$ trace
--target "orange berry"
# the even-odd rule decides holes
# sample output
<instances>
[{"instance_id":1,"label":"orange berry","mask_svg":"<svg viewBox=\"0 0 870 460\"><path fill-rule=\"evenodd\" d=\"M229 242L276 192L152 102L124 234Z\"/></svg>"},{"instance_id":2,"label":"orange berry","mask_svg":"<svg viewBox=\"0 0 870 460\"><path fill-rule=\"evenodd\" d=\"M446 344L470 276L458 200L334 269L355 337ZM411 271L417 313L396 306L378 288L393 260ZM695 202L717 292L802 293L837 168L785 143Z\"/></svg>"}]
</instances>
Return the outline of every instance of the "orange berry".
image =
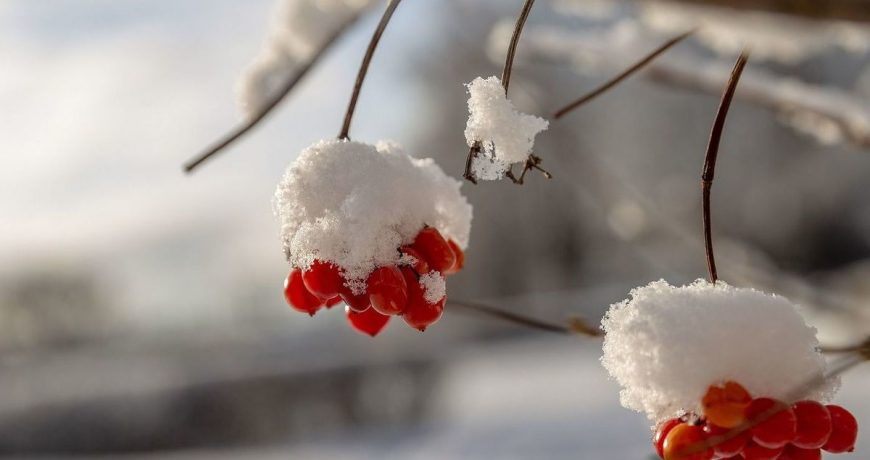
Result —
<instances>
[{"instance_id":1,"label":"orange berry","mask_svg":"<svg viewBox=\"0 0 870 460\"><path fill-rule=\"evenodd\" d=\"M706 419L712 424L722 428L733 428L743 423L746 419L746 409L752 401L752 397L744 387L737 383L732 381L728 381L722 384L710 386L707 391L702 400L703 411Z\"/></svg>"},{"instance_id":2,"label":"orange berry","mask_svg":"<svg viewBox=\"0 0 870 460\"><path fill-rule=\"evenodd\" d=\"M664 460L710 460L714 457L714 453L713 449L704 445L707 436L704 430L701 426L691 425L684 423L671 429L665 439L663 446Z\"/></svg>"}]
</instances>

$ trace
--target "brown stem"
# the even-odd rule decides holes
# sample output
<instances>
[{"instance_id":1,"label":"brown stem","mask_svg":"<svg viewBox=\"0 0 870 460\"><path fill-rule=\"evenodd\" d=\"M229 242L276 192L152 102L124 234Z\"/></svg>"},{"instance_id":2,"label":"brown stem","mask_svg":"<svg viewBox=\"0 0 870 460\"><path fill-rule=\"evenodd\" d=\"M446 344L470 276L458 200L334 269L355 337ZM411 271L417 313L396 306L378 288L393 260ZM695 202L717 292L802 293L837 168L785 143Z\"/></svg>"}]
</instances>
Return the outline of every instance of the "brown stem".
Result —
<instances>
[{"instance_id":1,"label":"brown stem","mask_svg":"<svg viewBox=\"0 0 870 460\"><path fill-rule=\"evenodd\" d=\"M359 70L341 130L338 138L342 140L349 140L349 133L352 120L365 78L372 60L375 51L385 30L401 0L391 0L386 9L371 39Z\"/></svg>"},{"instance_id":2,"label":"brown stem","mask_svg":"<svg viewBox=\"0 0 870 460\"><path fill-rule=\"evenodd\" d=\"M364 12L364 10L354 15L339 27L304 65L294 74L290 76L284 84L267 104L253 116L208 147L204 151L185 163L184 168L185 173L191 173L205 162L226 149L247 134L262 122L290 93L309 72L327 53L338 40L351 26L357 22Z\"/></svg>"},{"instance_id":3,"label":"brown stem","mask_svg":"<svg viewBox=\"0 0 870 460\"><path fill-rule=\"evenodd\" d=\"M536 0L525 0L523 7L515 25L514 31L509 45L504 68L501 80L503 86L506 94L508 93L515 55L521 35L532 8Z\"/></svg>"},{"instance_id":4,"label":"brown stem","mask_svg":"<svg viewBox=\"0 0 870 460\"><path fill-rule=\"evenodd\" d=\"M715 172L716 163L726 118L738 83L749 56L748 50L744 49L735 64L721 100L710 135L702 173L702 208L706 258L708 267L710 282L716 284L718 277L713 246L712 233L711 207L710 203L711 193Z\"/></svg>"},{"instance_id":5,"label":"brown stem","mask_svg":"<svg viewBox=\"0 0 870 460\"><path fill-rule=\"evenodd\" d=\"M604 93L646 66L653 61L659 56L694 33L695 29L692 29L677 36L668 41L650 53L633 65L600 86L559 110L554 114L554 118L558 119L595 98Z\"/></svg>"},{"instance_id":6,"label":"brown stem","mask_svg":"<svg viewBox=\"0 0 870 460\"><path fill-rule=\"evenodd\" d=\"M589 325L581 319L577 318L570 319L567 325L555 324L539 320L515 313L502 310L498 308L483 304L470 302L449 300L448 303L455 307L463 308L467 310L487 317L491 317L525 327L541 331L570 335L584 335L592 337L599 337L603 335L602 331Z\"/></svg>"}]
</instances>

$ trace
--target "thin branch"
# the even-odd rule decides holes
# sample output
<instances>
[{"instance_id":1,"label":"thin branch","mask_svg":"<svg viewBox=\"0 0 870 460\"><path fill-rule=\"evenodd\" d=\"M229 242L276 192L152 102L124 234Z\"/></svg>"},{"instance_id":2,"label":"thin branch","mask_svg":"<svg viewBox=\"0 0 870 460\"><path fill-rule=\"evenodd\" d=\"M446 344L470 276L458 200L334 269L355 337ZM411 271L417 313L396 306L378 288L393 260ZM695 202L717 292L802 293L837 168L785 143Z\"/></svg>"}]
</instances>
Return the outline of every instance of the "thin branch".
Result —
<instances>
[{"instance_id":1,"label":"thin branch","mask_svg":"<svg viewBox=\"0 0 870 460\"><path fill-rule=\"evenodd\" d=\"M317 51L295 74L291 75L274 96L254 116L250 117L243 123L232 130L202 152L183 165L185 173L191 173L205 162L226 149L247 134L261 123L290 93L309 72L327 53L345 32L365 13L364 9L350 18L337 29Z\"/></svg>"},{"instance_id":2,"label":"thin branch","mask_svg":"<svg viewBox=\"0 0 870 460\"><path fill-rule=\"evenodd\" d=\"M744 49L735 64L720 103L711 132L702 173L702 202L703 224L705 243L705 249L710 281L715 284L718 279L712 237L711 207L710 202L711 192L722 134L729 109L740 78L749 56L748 50Z\"/></svg>"},{"instance_id":3,"label":"thin branch","mask_svg":"<svg viewBox=\"0 0 870 460\"><path fill-rule=\"evenodd\" d=\"M696 29L692 29L677 36L668 41L647 55L639 61L600 86L559 110L554 114L554 118L558 119L602 94L645 67L659 56L694 33Z\"/></svg>"},{"instance_id":4,"label":"thin branch","mask_svg":"<svg viewBox=\"0 0 870 460\"><path fill-rule=\"evenodd\" d=\"M508 50L501 80L506 94L508 93L515 55L521 35L532 8L536 0L525 0L524 4L515 26Z\"/></svg>"},{"instance_id":5,"label":"thin branch","mask_svg":"<svg viewBox=\"0 0 870 460\"><path fill-rule=\"evenodd\" d=\"M377 47L382 36L401 0L391 0L386 9L372 37L358 73L351 97L344 120L341 131L338 138L344 140L349 139L349 133L352 120L365 78Z\"/></svg>"},{"instance_id":6,"label":"thin branch","mask_svg":"<svg viewBox=\"0 0 870 460\"><path fill-rule=\"evenodd\" d=\"M870 358L870 337L866 340L859 344L849 346L835 347L819 347L820 352L827 354L859 353Z\"/></svg>"},{"instance_id":7,"label":"thin branch","mask_svg":"<svg viewBox=\"0 0 870 460\"><path fill-rule=\"evenodd\" d=\"M471 302L448 300L449 305L461 308L480 315L497 319L525 327L541 331L570 335L583 335L591 337L599 337L603 335L602 331L589 325L580 318L571 318L566 325L550 323L487 305Z\"/></svg>"},{"instance_id":8,"label":"thin branch","mask_svg":"<svg viewBox=\"0 0 870 460\"><path fill-rule=\"evenodd\" d=\"M473 161L481 151L481 144L479 141L475 141L469 150L466 160L465 165L465 169L463 175L464 178L473 184L477 185L477 181L472 171Z\"/></svg>"}]
</instances>

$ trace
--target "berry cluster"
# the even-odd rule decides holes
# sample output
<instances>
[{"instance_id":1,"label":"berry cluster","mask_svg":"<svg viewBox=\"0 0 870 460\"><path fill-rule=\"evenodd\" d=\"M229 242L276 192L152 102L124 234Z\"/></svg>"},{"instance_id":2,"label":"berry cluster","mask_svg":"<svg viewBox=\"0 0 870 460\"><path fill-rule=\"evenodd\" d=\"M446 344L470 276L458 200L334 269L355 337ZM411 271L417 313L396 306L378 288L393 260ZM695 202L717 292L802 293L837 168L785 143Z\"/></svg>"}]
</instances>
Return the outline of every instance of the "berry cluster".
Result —
<instances>
[{"instance_id":1,"label":"berry cluster","mask_svg":"<svg viewBox=\"0 0 870 460\"><path fill-rule=\"evenodd\" d=\"M852 452L857 438L858 423L851 413L839 406L831 405L826 406L814 401L800 401L790 406L783 402L770 398L754 398L737 382L727 382L722 385L710 387L702 400L703 417L690 414L663 422L657 429L653 442L659 456L666 460L700 460L723 459L746 460L818 460L822 458L822 450L832 453Z\"/></svg>"},{"instance_id":2,"label":"berry cluster","mask_svg":"<svg viewBox=\"0 0 870 460\"><path fill-rule=\"evenodd\" d=\"M411 245L399 248L401 257L397 265L380 266L367 277L365 293L356 294L350 289L341 269L332 263L316 260L305 272L295 267L286 278L284 292L286 300L292 308L312 316L323 307L329 308L341 302L345 303L348 322L356 330L374 337L387 325L391 316L401 316L408 325L422 331L441 318L446 300L446 295L436 292L426 280L442 280L442 276L456 273L464 267L464 252L454 240L446 240L436 228L426 226L419 232Z\"/></svg>"}]
</instances>

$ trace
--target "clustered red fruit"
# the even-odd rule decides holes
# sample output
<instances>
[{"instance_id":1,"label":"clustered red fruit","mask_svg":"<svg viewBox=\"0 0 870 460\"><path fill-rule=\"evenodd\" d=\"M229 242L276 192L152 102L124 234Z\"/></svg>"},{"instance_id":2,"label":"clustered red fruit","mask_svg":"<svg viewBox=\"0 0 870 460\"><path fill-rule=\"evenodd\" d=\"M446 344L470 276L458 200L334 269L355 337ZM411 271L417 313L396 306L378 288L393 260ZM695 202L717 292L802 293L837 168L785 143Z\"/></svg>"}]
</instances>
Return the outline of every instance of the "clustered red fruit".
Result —
<instances>
[{"instance_id":1,"label":"clustered red fruit","mask_svg":"<svg viewBox=\"0 0 870 460\"><path fill-rule=\"evenodd\" d=\"M826 406L814 401L800 401L790 406L783 402L770 398L754 398L737 382L728 382L709 388L702 400L703 416L689 414L660 423L652 441L658 454L664 460L705 460L720 459L743 460L821 460L822 450L832 453L853 452L857 437L858 425L854 416L842 407L833 405Z\"/></svg>"},{"instance_id":2,"label":"clustered red fruit","mask_svg":"<svg viewBox=\"0 0 870 460\"><path fill-rule=\"evenodd\" d=\"M464 252L454 240L446 240L436 228L426 226L420 231L411 245L398 248L408 265L378 267L369 276L366 282L366 292L357 296L346 286L346 280L338 266L317 259L306 272L294 267L285 281L284 293L287 303L294 309L312 316L323 307L329 308L340 302L345 302L348 322L356 330L373 337L383 330L391 316L400 316L412 327L422 331L439 320L443 312L446 296L434 303L427 301L424 288L420 283L420 276L436 271L443 275L450 275L459 272L464 267Z\"/></svg>"}]
</instances>

